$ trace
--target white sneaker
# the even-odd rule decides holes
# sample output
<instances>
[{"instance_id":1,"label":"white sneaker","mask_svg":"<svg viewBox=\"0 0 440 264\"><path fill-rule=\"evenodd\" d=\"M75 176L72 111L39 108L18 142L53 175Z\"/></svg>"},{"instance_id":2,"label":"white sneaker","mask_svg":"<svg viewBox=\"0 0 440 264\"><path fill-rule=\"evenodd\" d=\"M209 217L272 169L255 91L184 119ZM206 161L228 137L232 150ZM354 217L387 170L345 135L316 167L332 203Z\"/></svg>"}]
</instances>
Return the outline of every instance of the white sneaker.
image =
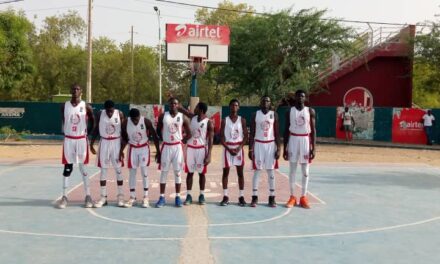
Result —
<instances>
[{"instance_id":1,"label":"white sneaker","mask_svg":"<svg viewBox=\"0 0 440 264\"><path fill-rule=\"evenodd\" d=\"M124 201L124 194L118 194L117 197L117 206L120 207L124 207L125 202Z\"/></svg>"},{"instance_id":2,"label":"white sneaker","mask_svg":"<svg viewBox=\"0 0 440 264\"><path fill-rule=\"evenodd\" d=\"M107 206L108 202L107 204L107 197L103 196L101 196L99 200L93 204L93 207L96 208L100 208L104 206Z\"/></svg>"},{"instance_id":3,"label":"white sneaker","mask_svg":"<svg viewBox=\"0 0 440 264\"><path fill-rule=\"evenodd\" d=\"M93 207L93 203L92 199L90 195L86 195L85 200L85 202L84 207L87 208L91 208Z\"/></svg>"},{"instance_id":4,"label":"white sneaker","mask_svg":"<svg viewBox=\"0 0 440 264\"><path fill-rule=\"evenodd\" d=\"M67 205L68 200L66 196L64 196L58 201L57 206L57 208L60 209L64 209L68 206Z\"/></svg>"},{"instance_id":5,"label":"white sneaker","mask_svg":"<svg viewBox=\"0 0 440 264\"><path fill-rule=\"evenodd\" d=\"M136 204L136 198L130 197L130 199L125 203L124 203L123 207L128 208L130 208Z\"/></svg>"},{"instance_id":6,"label":"white sneaker","mask_svg":"<svg viewBox=\"0 0 440 264\"><path fill-rule=\"evenodd\" d=\"M150 207L148 197L144 197L142 201L141 207L142 206L144 208L148 208Z\"/></svg>"}]
</instances>

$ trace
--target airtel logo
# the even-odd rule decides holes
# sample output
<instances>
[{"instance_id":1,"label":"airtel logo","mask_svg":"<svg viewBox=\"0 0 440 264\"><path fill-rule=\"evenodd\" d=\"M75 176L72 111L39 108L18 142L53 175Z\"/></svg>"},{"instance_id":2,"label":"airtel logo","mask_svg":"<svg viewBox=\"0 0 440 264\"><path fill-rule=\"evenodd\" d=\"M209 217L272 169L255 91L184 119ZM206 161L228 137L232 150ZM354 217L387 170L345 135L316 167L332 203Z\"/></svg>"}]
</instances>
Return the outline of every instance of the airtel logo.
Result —
<instances>
[{"instance_id":1,"label":"airtel logo","mask_svg":"<svg viewBox=\"0 0 440 264\"><path fill-rule=\"evenodd\" d=\"M176 34L179 38L180 37L186 33L187 29L186 25L185 24L181 24L177 26L176 25L175 31L176 29Z\"/></svg>"}]
</instances>

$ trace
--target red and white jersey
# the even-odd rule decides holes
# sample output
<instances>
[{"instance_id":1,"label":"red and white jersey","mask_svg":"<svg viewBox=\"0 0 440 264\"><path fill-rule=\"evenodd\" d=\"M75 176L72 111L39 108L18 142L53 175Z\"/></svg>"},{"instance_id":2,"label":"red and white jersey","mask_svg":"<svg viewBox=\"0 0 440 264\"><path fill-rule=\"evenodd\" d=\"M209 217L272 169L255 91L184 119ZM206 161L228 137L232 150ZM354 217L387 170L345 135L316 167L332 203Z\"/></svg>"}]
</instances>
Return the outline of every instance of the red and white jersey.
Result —
<instances>
[{"instance_id":1,"label":"red and white jersey","mask_svg":"<svg viewBox=\"0 0 440 264\"><path fill-rule=\"evenodd\" d=\"M148 145L148 136L147 129L145 123L145 118L142 116L140 116L140 120L136 126L132 121L130 117L128 118L127 123L127 132L129 140L129 142L128 143L134 146Z\"/></svg>"},{"instance_id":2,"label":"red and white jersey","mask_svg":"<svg viewBox=\"0 0 440 264\"><path fill-rule=\"evenodd\" d=\"M265 114L260 110L256 111L255 122L256 127L255 134L255 140L264 141L272 141L275 139L274 130L274 126L275 116L274 111L269 111Z\"/></svg>"},{"instance_id":3,"label":"red and white jersey","mask_svg":"<svg viewBox=\"0 0 440 264\"><path fill-rule=\"evenodd\" d=\"M164 113L163 121L162 136L164 142L169 143L175 143L180 142L183 138L182 134L183 120L183 114L181 113L177 113L173 118L171 115L168 111Z\"/></svg>"},{"instance_id":4,"label":"red and white jersey","mask_svg":"<svg viewBox=\"0 0 440 264\"><path fill-rule=\"evenodd\" d=\"M225 129L224 134L226 143L235 143L242 142L244 137L242 124L241 120L241 116L238 116L238 117L235 123L231 120L229 116L228 115L225 119Z\"/></svg>"},{"instance_id":5,"label":"red and white jersey","mask_svg":"<svg viewBox=\"0 0 440 264\"><path fill-rule=\"evenodd\" d=\"M295 108L296 107L291 107L290 112L290 128L289 126L290 133L298 134L303 135L308 134L311 132L310 121L310 114L309 107L305 107L300 111Z\"/></svg>"},{"instance_id":6,"label":"red and white jersey","mask_svg":"<svg viewBox=\"0 0 440 264\"><path fill-rule=\"evenodd\" d=\"M209 118L205 117L204 119L199 122L198 120L198 116L194 116L191 120L190 126L191 132L192 137L190 138L188 142L188 146L198 147L205 146L207 143L207 138L208 124Z\"/></svg>"},{"instance_id":7,"label":"red and white jersey","mask_svg":"<svg viewBox=\"0 0 440 264\"><path fill-rule=\"evenodd\" d=\"M115 109L112 116L109 118L105 110L102 110L100 116L99 127L100 137L106 139L119 138L121 134L121 123L119 111Z\"/></svg>"},{"instance_id":8,"label":"red and white jersey","mask_svg":"<svg viewBox=\"0 0 440 264\"><path fill-rule=\"evenodd\" d=\"M77 106L73 106L70 101L66 101L64 108L64 125L63 130L65 135L73 137L79 137L87 135L87 116L86 103L82 100Z\"/></svg>"}]
</instances>

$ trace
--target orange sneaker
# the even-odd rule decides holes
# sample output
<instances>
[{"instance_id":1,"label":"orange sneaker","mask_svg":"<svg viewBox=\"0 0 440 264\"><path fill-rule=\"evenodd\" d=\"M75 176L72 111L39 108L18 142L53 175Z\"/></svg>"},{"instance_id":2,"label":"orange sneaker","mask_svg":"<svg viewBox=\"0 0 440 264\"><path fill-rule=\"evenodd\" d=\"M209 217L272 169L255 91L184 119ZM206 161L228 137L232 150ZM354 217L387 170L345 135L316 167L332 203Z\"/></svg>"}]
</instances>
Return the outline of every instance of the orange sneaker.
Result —
<instances>
[{"instance_id":1,"label":"orange sneaker","mask_svg":"<svg viewBox=\"0 0 440 264\"><path fill-rule=\"evenodd\" d=\"M306 209L310 209L310 206L308 200L306 196L302 196L300 199L300 206Z\"/></svg>"},{"instance_id":2,"label":"orange sneaker","mask_svg":"<svg viewBox=\"0 0 440 264\"><path fill-rule=\"evenodd\" d=\"M291 195L287 203L286 202L286 207L289 208L291 208L296 205L296 200L295 196Z\"/></svg>"}]
</instances>

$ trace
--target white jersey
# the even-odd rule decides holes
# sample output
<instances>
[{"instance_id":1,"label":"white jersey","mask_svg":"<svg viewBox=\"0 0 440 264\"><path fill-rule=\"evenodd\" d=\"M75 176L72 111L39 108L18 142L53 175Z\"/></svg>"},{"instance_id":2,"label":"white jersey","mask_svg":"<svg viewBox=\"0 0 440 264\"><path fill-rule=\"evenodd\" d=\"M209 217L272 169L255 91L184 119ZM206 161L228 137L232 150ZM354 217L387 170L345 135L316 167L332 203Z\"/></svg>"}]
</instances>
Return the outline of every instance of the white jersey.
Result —
<instances>
[{"instance_id":1,"label":"white jersey","mask_svg":"<svg viewBox=\"0 0 440 264\"><path fill-rule=\"evenodd\" d=\"M140 119L137 125L136 125L132 122L130 117L128 118L127 123L127 132L129 140L129 144L136 147L147 145L148 145L148 136L147 129L145 123L145 118L142 116L140 116Z\"/></svg>"},{"instance_id":2,"label":"white jersey","mask_svg":"<svg viewBox=\"0 0 440 264\"><path fill-rule=\"evenodd\" d=\"M183 120L183 114L181 113L177 113L173 118L171 115L168 111L164 113L163 121L162 136L164 142L172 144L175 143L179 143L183 138L182 134Z\"/></svg>"},{"instance_id":3,"label":"white jersey","mask_svg":"<svg viewBox=\"0 0 440 264\"><path fill-rule=\"evenodd\" d=\"M305 107L301 110L297 110L295 107L291 107L290 112L290 125L289 130L291 134L305 135L311 133L310 120L310 112L309 107Z\"/></svg>"},{"instance_id":4,"label":"white jersey","mask_svg":"<svg viewBox=\"0 0 440 264\"><path fill-rule=\"evenodd\" d=\"M274 130L274 126L275 116L274 111L269 111L265 114L260 110L256 111L255 122L256 127L255 134L255 140L267 142L268 141L272 141L275 139Z\"/></svg>"},{"instance_id":5,"label":"white jersey","mask_svg":"<svg viewBox=\"0 0 440 264\"><path fill-rule=\"evenodd\" d=\"M102 110L100 115L99 130L101 138L108 139L110 139L119 138L121 134L121 124L120 115L118 110L114 110L113 115L109 118L105 110Z\"/></svg>"},{"instance_id":6,"label":"white jersey","mask_svg":"<svg viewBox=\"0 0 440 264\"><path fill-rule=\"evenodd\" d=\"M238 117L235 123L231 121L230 117L228 115L225 119L225 128L224 132L225 140L226 143L240 143L243 141L243 137L244 137L242 124L241 120L241 116L238 116Z\"/></svg>"},{"instance_id":7,"label":"white jersey","mask_svg":"<svg viewBox=\"0 0 440 264\"><path fill-rule=\"evenodd\" d=\"M66 137L85 137L87 134L87 116L86 103L82 100L77 106L73 106L70 101L66 101L64 108L64 123L63 130Z\"/></svg>"},{"instance_id":8,"label":"white jersey","mask_svg":"<svg viewBox=\"0 0 440 264\"><path fill-rule=\"evenodd\" d=\"M204 119L199 122L198 120L198 116L194 116L191 120L190 126L191 132L192 137L188 140L188 147L192 147L199 148L203 147L207 145L207 135L209 118L205 117Z\"/></svg>"},{"instance_id":9,"label":"white jersey","mask_svg":"<svg viewBox=\"0 0 440 264\"><path fill-rule=\"evenodd\" d=\"M348 126L352 125L352 114L350 112L346 112L344 111L342 115L343 121L343 125L348 125Z\"/></svg>"}]
</instances>

